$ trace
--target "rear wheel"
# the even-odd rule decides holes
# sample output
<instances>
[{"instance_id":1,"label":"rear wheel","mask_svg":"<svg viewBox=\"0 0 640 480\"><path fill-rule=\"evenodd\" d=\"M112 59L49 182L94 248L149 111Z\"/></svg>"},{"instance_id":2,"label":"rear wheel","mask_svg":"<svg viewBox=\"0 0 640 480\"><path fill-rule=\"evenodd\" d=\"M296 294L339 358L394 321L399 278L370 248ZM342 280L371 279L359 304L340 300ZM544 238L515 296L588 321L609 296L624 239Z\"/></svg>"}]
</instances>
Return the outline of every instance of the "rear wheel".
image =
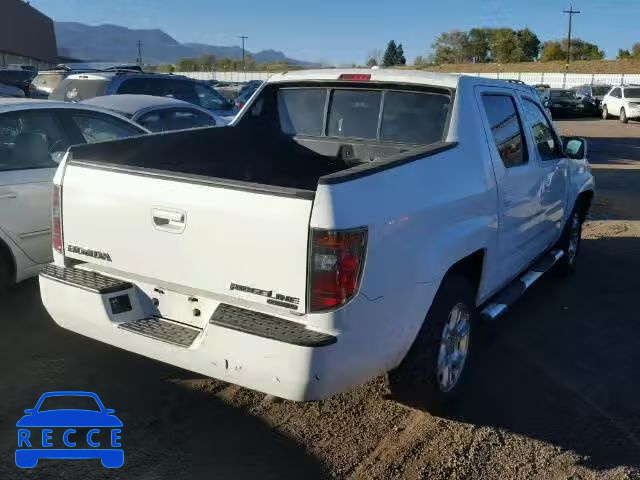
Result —
<instances>
[{"instance_id":1,"label":"rear wheel","mask_svg":"<svg viewBox=\"0 0 640 480\"><path fill-rule=\"evenodd\" d=\"M611 117L609 114L608 110L606 105L603 105L602 110L602 118L605 119L610 119Z\"/></svg>"},{"instance_id":2,"label":"rear wheel","mask_svg":"<svg viewBox=\"0 0 640 480\"><path fill-rule=\"evenodd\" d=\"M458 275L452 275L445 278L414 342L406 356L399 366L388 373L387 378L392 396L400 402L438 414L443 412L461 393L469 366L472 338L476 319L475 290L465 277Z\"/></svg>"},{"instance_id":3,"label":"rear wheel","mask_svg":"<svg viewBox=\"0 0 640 480\"><path fill-rule=\"evenodd\" d=\"M620 112L619 121L622 123L628 123L628 117L626 116L626 112L624 108L621 108Z\"/></svg>"}]
</instances>

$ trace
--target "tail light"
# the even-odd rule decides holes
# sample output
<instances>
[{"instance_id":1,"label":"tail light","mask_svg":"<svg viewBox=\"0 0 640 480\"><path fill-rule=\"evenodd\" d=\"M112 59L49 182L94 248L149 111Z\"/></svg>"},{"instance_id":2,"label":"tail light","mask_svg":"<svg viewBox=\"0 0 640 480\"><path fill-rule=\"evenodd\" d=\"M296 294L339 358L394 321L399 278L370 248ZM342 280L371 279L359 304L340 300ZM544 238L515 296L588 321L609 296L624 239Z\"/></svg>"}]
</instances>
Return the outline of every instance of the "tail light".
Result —
<instances>
[{"instance_id":1,"label":"tail light","mask_svg":"<svg viewBox=\"0 0 640 480\"><path fill-rule=\"evenodd\" d=\"M341 231L318 229L311 229L311 246L309 254L309 283L308 287L310 312L326 311L340 306L348 302L358 291L365 258L367 238L367 229Z\"/></svg>"},{"instance_id":2,"label":"tail light","mask_svg":"<svg viewBox=\"0 0 640 480\"><path fill-rule=\"evenodd\" d=\"M62 186L53 184L52 214L52 237L53 249L57 252L62 254L64 250L63 247L62 222Z\"/></svg>"}]
</instances>

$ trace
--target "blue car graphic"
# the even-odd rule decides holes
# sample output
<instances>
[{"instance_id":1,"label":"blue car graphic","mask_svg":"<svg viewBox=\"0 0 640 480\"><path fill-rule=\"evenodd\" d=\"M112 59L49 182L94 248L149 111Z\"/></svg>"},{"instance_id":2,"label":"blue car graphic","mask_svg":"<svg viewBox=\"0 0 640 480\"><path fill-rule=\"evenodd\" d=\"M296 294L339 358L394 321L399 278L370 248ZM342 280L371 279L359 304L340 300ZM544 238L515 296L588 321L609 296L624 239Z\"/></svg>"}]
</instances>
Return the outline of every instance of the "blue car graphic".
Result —
<instances>
[{"instance_id":1,"label":"blue car graphic","mask_svg":"<svg viewBox=\"0 0 640 480\"><path fill-rule=\"evenodd\" d=\"M120 443L122 422L113 414L114 410L105 408L97 395L91 392L75 391L60 391L46 393L41 396L34 408L25 410L26 414L17 422L18 432L18 447L15 452L15 464L21 468L34 468L40 459L100 459L103 466L107 468L120 468L124 462L124 452ZM83 401L95 400L97 409L58 408L54 409L43 409L42 405L45 400L54 397L67 397L54 399L57 403L84 396ZM62 437L64 448L57 444L55 449L52 441L54 429L59 433L64 430ZM75 429L90 429L85 436ZM89 448L75 447L85 441ZM109 438L108 449L104 437L107 433Z\"/></svg>"}]
</instances>

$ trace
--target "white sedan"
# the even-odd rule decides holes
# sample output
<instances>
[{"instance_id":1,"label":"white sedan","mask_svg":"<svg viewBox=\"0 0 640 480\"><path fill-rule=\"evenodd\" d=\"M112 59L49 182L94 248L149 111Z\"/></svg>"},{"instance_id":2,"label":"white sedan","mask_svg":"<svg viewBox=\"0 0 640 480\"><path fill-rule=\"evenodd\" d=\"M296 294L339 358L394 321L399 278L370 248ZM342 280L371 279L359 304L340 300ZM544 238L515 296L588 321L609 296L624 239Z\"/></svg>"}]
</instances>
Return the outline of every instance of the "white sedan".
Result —
<instances>
[{"instance_id":1,"label":"white sedan","mask_svg":"<svg viewBox=\"0 0 640 480\"><path fill-rule=\"evenodd\" d=\"M147 130L129 120L103 109L71 103L28 99L0 98L0 289L37 274L42 264L49 263L52 257L51 236L51 206L52 192L51 181L59 162L70 145L117 139L149 133Z\"/></svg>"},{"instance_id":2,"label":"white sedan","mask_svg":"<svg viewBox=\"0 0 640 480\"><path fill-rule=\"evenodd\" d=\"M161 132L200 127L223 126L227 124L226 120L197 105L170 97L130 94L120 94L96 97L81 101L80 104L90 105L107 109L124 116L141 125L152 132Z\"/></svg>"}]
</instances>

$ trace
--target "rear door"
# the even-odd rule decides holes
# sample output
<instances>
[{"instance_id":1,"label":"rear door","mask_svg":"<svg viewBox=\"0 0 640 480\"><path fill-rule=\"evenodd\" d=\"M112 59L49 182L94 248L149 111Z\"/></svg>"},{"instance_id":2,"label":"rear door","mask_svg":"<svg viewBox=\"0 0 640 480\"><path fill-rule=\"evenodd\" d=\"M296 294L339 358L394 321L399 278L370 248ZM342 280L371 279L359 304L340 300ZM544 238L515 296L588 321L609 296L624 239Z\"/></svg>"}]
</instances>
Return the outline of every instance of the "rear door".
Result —
<instances>
[{"instance_id":1,"label":"rear door","mask_svg":"<svg viewBox=\"0 0 640 480\"><path fill-rule=\"evenodd\" d=\"M484 118L485 128L490 145L492 160L498 185L500 210L499 250L501 261L501 276L504 281L512 278L527 267L539 253L541 242L541 224L544 220L540 198L542 178L541 171L535 159L535 153L526 140L523 118L519 111L517 98L513 90L493 87L476 87L477 99Z\"/></svg>"},{"instance_id":2,"label":"rear door","mask_svg":"<svg viewBox=\"0 0 640 480\"><path fill-rule=\"evenodd\" d=\"M50 232L51 216L51 181L58 164L54 160L69 147L69 140L54 110L36 109L0 114L0 227L33 262L42 263L50 262L51 252Z\"/></svg>"}]
</instances>

